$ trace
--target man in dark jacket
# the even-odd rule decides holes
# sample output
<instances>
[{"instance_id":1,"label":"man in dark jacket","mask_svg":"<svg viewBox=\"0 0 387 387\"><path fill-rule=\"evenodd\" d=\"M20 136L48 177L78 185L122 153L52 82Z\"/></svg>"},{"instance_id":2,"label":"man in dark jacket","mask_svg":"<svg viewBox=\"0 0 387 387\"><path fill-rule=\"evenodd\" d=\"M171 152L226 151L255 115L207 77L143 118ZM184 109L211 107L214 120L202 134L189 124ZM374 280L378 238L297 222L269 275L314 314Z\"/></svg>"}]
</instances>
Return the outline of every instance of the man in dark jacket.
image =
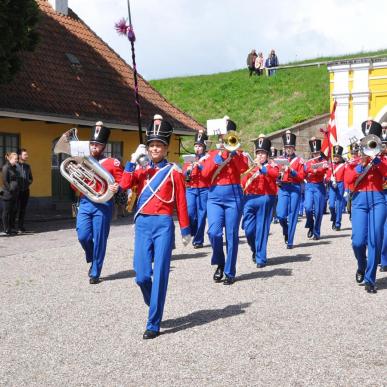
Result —
<instances>
[{"instance_id":1,"label":"man in dark jacket","mask_svg":"<svg viewBox=\"0 0 387 387\"><path fill-rule=\"evenodd\" d=\"M255 68L255 61L257 57L257 54L255 49L254 49L248 54L246 62L249 72L249 76L251 77L253 73L256 73Z\"/></svg>"},{"instance_id":2,"label":"man in dark jacket","mask_svg":"<svg viewBox=\"0 0 387 387\"><path fill-rule=\"evenodd\" d=\"M17 166L20 177L20 187L17 204L18 223L18 227L19 231L24 232L26 231L24 227L24 222L26 209L30 194L29 186L30 186L33 180L31 169L30 165L27 163L28 157L27 149L19 149L18 156L19 157Z\"/></svg>"},{"instance_id":3,"label":"man in dark jacket","mask_svg":"<svg viewBox=\"0 0 387 387\"><path fill-rule=\"evenodd\" d=\"M17 155L14 151L6 155L6 162L2 168L2 173L3 189L1 197L3 201L2 221L3 223L4 233L7 235L17 234L17 231L15 229L16 205L19 191L19 183L20 179L16 165L17 163Z\"/></svg>"}]
</instances>

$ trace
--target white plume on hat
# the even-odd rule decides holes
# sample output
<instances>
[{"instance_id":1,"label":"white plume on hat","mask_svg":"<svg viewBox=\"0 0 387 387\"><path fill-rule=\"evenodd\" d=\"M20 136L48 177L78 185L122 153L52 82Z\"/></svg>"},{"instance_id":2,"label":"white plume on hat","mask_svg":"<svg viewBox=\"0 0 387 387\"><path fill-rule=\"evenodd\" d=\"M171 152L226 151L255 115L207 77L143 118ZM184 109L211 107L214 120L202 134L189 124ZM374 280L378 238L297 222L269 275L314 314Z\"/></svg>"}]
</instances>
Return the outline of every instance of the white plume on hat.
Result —
<instances>
[{"instance_id":1,"label":"white plume on hat","mask_svg":"<svg viewBox=\"0 0 387 387\"><path fill-rule=\"evenodd\" d=\"M103 126L104 125L102 121L97 121L95 124L95 126Z\"/></svg>"}]
</instances>

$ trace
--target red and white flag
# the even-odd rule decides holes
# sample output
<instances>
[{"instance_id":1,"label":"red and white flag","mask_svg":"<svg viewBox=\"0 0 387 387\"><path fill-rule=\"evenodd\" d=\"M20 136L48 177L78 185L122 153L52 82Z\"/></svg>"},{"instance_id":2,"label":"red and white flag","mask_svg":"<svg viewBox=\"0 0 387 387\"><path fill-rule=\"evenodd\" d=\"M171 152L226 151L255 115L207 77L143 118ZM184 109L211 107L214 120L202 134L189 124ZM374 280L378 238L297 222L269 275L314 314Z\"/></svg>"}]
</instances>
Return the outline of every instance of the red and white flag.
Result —
<instances>
[{"instance_id":1,"label":"red and white flag","mask_svg":"<svg viewBox=\"0 0 387 387\"><path fill-rule=\"evenodd\" d=\"M324 137L321 149L321 152L325 154L325 156L329 158L331 154L332 147L336 145L337 145L337 135L335 119L335 112L337 103L335 100L334 103L328 124L328 127L325 129L320 129L323 134L324 132Z\"/></svg>"}]
</instances>

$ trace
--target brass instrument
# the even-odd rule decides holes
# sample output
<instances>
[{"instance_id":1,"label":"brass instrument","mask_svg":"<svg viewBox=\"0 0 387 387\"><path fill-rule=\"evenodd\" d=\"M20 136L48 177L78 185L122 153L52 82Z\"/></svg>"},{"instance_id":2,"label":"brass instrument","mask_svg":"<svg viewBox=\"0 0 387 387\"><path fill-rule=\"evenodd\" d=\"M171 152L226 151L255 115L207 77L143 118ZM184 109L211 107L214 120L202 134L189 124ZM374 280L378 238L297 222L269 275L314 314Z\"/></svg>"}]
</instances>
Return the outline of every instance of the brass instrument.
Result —
<instances>
[{"instance_id":1,"label":"brass instrument","mask_svg":"<svg viewBox=\"0 0 387 387\"><path fill-rule=\"evenodd\" d=\"M241 144L239 135L234 131L230 131L225 134L223 141L223 145L226 150L230 152L235 151L240 148Z\"/></svg>"},{"instance_id":2,"label":"brass instrument","mask_svg":"<svg viewBox=\"0 0 387 387\"><path fill-rule=\"evenodd\" d=\"M82 155L66 158L61 164L60 169L62 176L77 188L81 192L92 201L96 203L103 203L111 199L114 193L110 191L108 186L115 183L115 181L111 174L102 167L97 160L90 156ZM63 153L71 155L71 141L79 141L77 135L77 128L73 128L64 133L55 146L54 153Z\"/></svg>"},{"instance_id":3,"label":"brass instrument","mask_svg":"<svg viewBox=\"0 0 387 387\"><path fill-rule=\"evenodd\" d=\"M362 154L371 157L375 157L381 153L382 149L382 142L378 136L371 134L368 135L360 140L360 150Z\"/></svg>"}]
</instances>

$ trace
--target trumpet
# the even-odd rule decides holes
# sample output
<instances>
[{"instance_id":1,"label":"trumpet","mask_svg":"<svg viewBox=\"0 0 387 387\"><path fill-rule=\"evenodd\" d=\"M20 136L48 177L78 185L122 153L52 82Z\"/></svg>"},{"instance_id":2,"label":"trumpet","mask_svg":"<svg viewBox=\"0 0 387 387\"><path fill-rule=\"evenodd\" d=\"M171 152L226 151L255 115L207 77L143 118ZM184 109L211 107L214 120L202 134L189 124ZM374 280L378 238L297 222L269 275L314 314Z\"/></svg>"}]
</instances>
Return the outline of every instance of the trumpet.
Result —
<instances>
[{"instance_id":1,"label":"trumpet","mask_svg":"<svg viewBox=\"0 0 387 387\"><path fill-rule=\"evenodd\" d=\"M111 199L114 193L110 191L108 186L115 183L113 176L101 166L97 160L90 156L80 156L70 157L66 159L61 163L60 170L62 176L77 188L82 193L92 201L96 203L103 203ZM63 153L71 155L71 141L79 141L77 135L77 128L73 128L64 133L55 146L54 153Z\"/></svg>"},{"instance_id":2,"label":"trumpet","mask_svg":"<svg viewBox=\"0 0 387 387\"><path fill-rule=\"evenodd\" d=\"M241 144L239 135L234 131L228 131L223 140L223 145L226 150L230 152L235 151L240 148Z\"/></svg>"}]
</instances>

